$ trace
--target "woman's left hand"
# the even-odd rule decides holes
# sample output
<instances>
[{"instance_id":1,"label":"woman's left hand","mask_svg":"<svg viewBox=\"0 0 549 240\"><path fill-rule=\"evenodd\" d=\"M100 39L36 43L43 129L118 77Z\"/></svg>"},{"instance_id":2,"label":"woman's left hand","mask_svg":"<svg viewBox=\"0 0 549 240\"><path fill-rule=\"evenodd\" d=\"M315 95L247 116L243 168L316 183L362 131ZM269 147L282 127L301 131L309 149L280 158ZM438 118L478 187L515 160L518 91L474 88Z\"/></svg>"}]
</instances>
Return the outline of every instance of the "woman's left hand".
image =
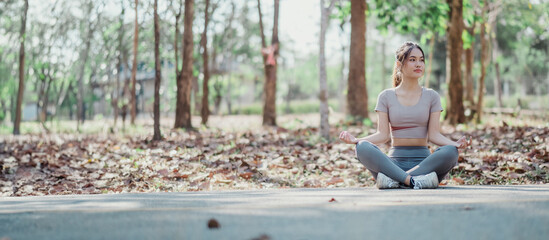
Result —
<instances>
[{"instance_id":1,"label":"woman's left hand","mask_svg":"<svg viewBox=\"0 0 549 240\"><path fill-rule=\"evenodd\" d=\"M464 136L460 138L457 142L457 144L460 144L456 147L459 149L462 148L466 148L471 145L472 141L469 139L468 139Z\"/></svg>"}]
</instances>

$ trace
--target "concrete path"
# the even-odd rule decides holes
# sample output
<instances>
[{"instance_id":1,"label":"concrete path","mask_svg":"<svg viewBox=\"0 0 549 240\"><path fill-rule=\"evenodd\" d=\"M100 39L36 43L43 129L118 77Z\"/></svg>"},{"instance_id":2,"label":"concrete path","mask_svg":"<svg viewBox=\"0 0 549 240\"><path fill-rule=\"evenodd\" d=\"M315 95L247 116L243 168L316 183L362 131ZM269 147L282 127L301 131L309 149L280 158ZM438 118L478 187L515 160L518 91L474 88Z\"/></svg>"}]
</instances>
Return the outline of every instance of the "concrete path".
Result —
<instances>
[{"instance_id":1,"label":"concrete path","mask_svg":"<svg viewBox=\"0 0 549 240\"><path fill-rule=\"evenodd\" d=\"M523 185L519 186L472 186L444 187L437 190L378 190L374 188L334 189L297 189L207 192L88 195L0 198L0 237L14 240L27 239L339 239L545 239L549 239L549 185ZM209 219L215 219L221 226L216 229L207 228Z\"/></svg>"}]
</instances>

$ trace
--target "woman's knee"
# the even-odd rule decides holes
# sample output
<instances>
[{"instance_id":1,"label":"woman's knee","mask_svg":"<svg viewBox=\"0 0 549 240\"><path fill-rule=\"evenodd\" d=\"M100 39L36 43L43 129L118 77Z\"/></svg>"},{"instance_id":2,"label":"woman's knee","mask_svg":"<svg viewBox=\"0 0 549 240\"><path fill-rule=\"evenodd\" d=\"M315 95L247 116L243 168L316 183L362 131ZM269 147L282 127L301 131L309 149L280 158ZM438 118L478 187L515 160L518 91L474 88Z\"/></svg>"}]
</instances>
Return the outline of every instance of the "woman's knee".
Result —
<instances>
[{"instance_id":1,"label":"woman's knee","mask_svg":"<svg viewBox=\"0 0 549 240\"><path fill-rule=\"evenodd\" d=\"M444 155L444 159L446 159L449 161L450 161L455 164L456 163L457 163L459 157L459 153L456 147L455 146L448 145L444 146L443 146L436 150L441 152L439 153Z\"/></svg>"},{"instance_id":2,"label":"woman's knee","mask_svg":"<svg viewBox=\"0 0 549 240\"><path fill-rule=\"evenodd\" d=\"M371 143L367 141L360 141L356 146L357 155L361 155L366 154L369 152L374 151L379 149L374 145Z\"/></svg>"}]
</instances>

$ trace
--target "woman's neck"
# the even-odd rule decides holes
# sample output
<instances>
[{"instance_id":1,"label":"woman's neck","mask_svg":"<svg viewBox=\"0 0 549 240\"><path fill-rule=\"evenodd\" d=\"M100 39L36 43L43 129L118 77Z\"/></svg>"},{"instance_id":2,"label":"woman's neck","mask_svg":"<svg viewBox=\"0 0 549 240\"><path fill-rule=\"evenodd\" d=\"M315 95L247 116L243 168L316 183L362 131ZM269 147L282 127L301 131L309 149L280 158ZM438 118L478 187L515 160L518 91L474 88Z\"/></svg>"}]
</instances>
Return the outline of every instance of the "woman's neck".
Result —
<instances>
[{"instance_id":1,"label":"woman's neck","mask_svg":"<svg viewBox=\"0 0 549 240\"><path fill-rule=\"evenodd\" d=\"M420 88L418 79L416 78L417 79L409 78L405 78L407 79L403 79L401 83L398 87L404 90L416 90Z\"/></svg>"}]
</instances>

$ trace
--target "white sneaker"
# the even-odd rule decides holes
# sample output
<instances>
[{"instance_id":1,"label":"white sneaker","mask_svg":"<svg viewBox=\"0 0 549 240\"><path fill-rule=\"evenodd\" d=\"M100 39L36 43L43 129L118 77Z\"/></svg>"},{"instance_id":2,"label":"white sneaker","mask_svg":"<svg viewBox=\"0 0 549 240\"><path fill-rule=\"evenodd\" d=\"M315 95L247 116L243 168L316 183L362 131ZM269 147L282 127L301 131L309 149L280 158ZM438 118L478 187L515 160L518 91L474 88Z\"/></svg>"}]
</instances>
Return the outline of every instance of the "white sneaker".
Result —
<instances>
[{"instance_id":1,"label":"white sneaker","mask_svg":"<svg viewBox=\"0 0 549 240\"><path fill-rule=\"evenodd\" d=\"M381 172L377 174L376 185L378 189L384 189L399 188L399 182L396 181L388 177L382 173Z\"/></svg>"},{"instance_id":2,"label":"white sneaker","mask_svg":"<svg viewBox=\"0 0 549 240\"><path fill-rule=\"evenodd\" d=\"M414 182L415 184L414 189L432 189L437 188L439 183L438 178L435 172L431 172L431 173L425 175L413 176Z\"/></svg>"}]
</instances>

